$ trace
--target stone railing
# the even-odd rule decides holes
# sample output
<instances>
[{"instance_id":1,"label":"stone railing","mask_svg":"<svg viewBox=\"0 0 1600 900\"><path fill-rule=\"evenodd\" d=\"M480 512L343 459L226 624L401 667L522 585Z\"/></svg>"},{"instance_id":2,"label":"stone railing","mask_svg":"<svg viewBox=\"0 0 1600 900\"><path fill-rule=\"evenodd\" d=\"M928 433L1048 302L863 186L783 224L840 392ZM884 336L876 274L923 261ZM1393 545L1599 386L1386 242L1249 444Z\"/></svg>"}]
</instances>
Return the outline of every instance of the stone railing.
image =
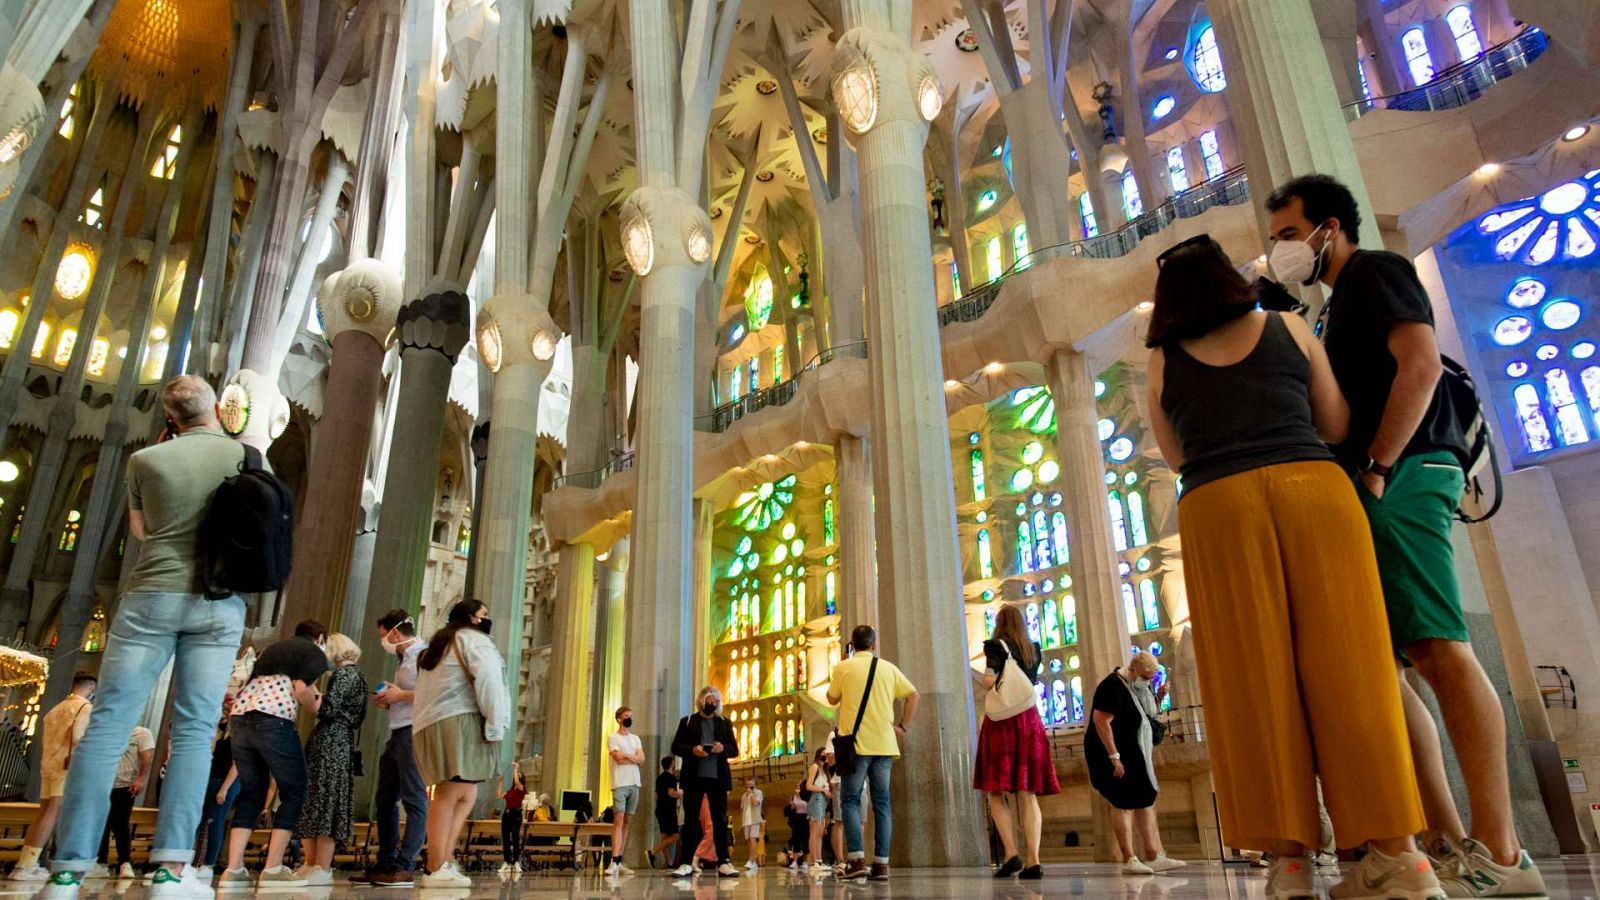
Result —
<instances>
[{"instance_id":1,"label":"stone railing","mask_svg":"<svg viewBox=\"0 0 1600 900\"><path fill-rule=\"evenodd\" d=\"M697 424L705 424L709 431L717 433L724 432L745 415L765 408L784 405L791 401L795 395L799 378L806 373L830 362L847 351L860 351L849 355L861 355L865 350L865 340L837 345L820 352L787 379L769 387L748 392L739 398L720 405L704 416L697 418Z\"/></svg>"},{"instance_id":2,"label":"stone railing","mask_svg":"<svg viewBox=\"0 0 1600 900\"><path fill-rule=\"evenodd\" d=\"M1439 72L1427 85L1396 94L1357 101L1344 107L1346 119L1353 120L1376 108L1413 112L1447 110L1462 107L1479 98L1489 87L1526 69L1543 54L1550 44L1547 34L1537 27L1528 27L1514 37L1485 51L1477 57Z\"/></svg>"},{"instance_id":3,"label":"stone railing","mask_svg":"<svg viewBox=\"0 0 1600 900\"><path fill-rule=\"evenodd\" d=\"M1240 165L1172 197L1113 232L1082 240L1032 250L1019 259L997 278L977 287L960 298L939 308L938 319L940 327L960 322L971 322L981 317L996 300L1002 282L1010 275L1044 261L1065 257L1080 257L1108 259L1127 255L1145 238L1163 231L1176 220L1196 217L1216 206L1230 206L1247 202L1250 196L1248 178Z\"/></svg>"}]
</instances>

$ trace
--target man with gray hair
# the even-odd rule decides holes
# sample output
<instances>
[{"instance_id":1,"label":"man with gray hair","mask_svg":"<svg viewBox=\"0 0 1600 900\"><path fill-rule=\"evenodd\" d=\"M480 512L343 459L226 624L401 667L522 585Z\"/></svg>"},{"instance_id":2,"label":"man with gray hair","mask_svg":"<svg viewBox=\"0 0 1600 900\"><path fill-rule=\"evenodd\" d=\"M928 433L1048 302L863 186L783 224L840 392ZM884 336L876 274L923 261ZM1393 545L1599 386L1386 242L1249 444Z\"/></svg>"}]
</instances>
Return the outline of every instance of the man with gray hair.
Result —
<instances>
[{"instance_id":1,"label":"man with gray hair","mask_svg":"<svg viewBox=\"0 0 1600 900\"><path fill-rule=\"evenodd\" d=\"M173 659L170 759L150 859L157 867L150 894L156 898L211 898L213 889L193 871L193 847L210 769L211 741L243 630L245 605L238 595L209 601L202 586L195 539L220 483L240 471L245 449L221 431L216 395L204 379L182 375L163 386L161 400L167 427L160 442L132 454L126 468L130 535L139 541L138 555L112 623L99 674L100 686L95 712L81 741L74 748L66 784L52 877L41 897L46 900L75 898L84 873L95 861L118 760L164 666Z\"/></svg>"},{"instance_id":2,"label":"man with gray hair","mask_svg":"<svg viewBox=\"0 0 1600 900\"><path fill-rule=\"evenodd\" d=\"M709 685L698 691L696 711L681 719L672 742L672 753L685 760L682 780L683 804L686 812L680 848L680 865L674 874L683 879L695 874L695 851L702 838L700 811L703 799L709 807L718 862L717 873L722 877L739 877L730 862L731 831L727 811L727 797L733 786L729 760L739 758L740 752L731 723L721 714L723 698L719 688Z\"/></svg>"}]
</instances>

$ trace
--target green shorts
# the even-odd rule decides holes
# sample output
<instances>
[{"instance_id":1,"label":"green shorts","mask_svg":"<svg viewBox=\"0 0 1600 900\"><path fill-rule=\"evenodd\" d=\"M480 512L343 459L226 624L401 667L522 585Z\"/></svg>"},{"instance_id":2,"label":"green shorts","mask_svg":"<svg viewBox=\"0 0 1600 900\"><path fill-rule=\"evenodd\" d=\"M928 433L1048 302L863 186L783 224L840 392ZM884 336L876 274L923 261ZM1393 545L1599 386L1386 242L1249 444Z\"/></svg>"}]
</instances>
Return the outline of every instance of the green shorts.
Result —
<instances>
[{"instance_id":1,"label":"green shorts","mask_svg":"<svg viewBox=\"0 0 1600 900\"><path fill-rule=\"evenodd\" d=\"M1382 499L1375 499L1357 478L1357 491L1369 519L1393 642L1398 656L1411 644L1428 638L1467 642L1470 635L1461 605L1459 586L1455 570L1451 535L1455 511L1465 483L1455 455L1440 450L1403 457L1392 471Z\"/></svg>"}]
</instances>

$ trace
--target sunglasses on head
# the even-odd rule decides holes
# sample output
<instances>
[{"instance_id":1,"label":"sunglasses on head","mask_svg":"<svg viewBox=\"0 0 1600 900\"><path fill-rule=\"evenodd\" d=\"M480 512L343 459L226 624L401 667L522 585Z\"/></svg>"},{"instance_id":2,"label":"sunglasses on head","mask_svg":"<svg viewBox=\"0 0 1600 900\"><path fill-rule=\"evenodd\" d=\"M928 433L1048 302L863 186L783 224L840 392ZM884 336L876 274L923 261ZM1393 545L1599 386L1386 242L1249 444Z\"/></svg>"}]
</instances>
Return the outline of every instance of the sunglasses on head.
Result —
<instances>
[{"instance_id":1,"label":"sunglasses on head","mask_svg":"<svg viewBox=\"0 0 1600 900\"><path fill-rule=\"evenodd\" d=\"M1164 251L1158 256L1156 261L1158 268L1163 267L1169 259L1185 251L1203 247L1215 247L1216 243L1207 232L1184 240Z\"/></svg>"}]
</instances>

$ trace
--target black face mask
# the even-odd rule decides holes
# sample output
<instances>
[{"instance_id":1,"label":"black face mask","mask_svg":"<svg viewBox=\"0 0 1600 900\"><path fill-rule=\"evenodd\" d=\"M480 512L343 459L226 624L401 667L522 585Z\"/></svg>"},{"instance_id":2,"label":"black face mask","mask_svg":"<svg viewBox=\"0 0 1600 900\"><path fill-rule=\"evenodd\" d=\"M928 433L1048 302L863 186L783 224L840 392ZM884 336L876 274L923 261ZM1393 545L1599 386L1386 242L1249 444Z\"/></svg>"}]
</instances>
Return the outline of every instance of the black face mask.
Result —
<instances>
[{"instance_id":1,"label":"black face mask","mask_svg":"<svg viewBox=\"0 0 1600 900\"><path fill-rule=\"evenodd\" d=\"M476 628L486 635L491 634L492 630L493 620L489 618L485 617L475 624Z\"/></svg>"},{"instance_id":2,"label":"black face mask","mask_svg":"<svg viewBox=\"0 0 1600 900\"><path fill-rule=\"evenodd\" d=\"M626 717L621 720L621 725L625 728L631 728L633 723L632 717Z\"/></svg>"},{"instance_id":3,"label":"black face mask","mask_svg":"<svg viewBox=\"0 0 1600 900\"><path fill-rule=\"evenodd\" d=\"M702 713L707 717L714 716L717 710L717 706L715 703L707 702L702 705Z\"/></svg>"}]
</instances>

